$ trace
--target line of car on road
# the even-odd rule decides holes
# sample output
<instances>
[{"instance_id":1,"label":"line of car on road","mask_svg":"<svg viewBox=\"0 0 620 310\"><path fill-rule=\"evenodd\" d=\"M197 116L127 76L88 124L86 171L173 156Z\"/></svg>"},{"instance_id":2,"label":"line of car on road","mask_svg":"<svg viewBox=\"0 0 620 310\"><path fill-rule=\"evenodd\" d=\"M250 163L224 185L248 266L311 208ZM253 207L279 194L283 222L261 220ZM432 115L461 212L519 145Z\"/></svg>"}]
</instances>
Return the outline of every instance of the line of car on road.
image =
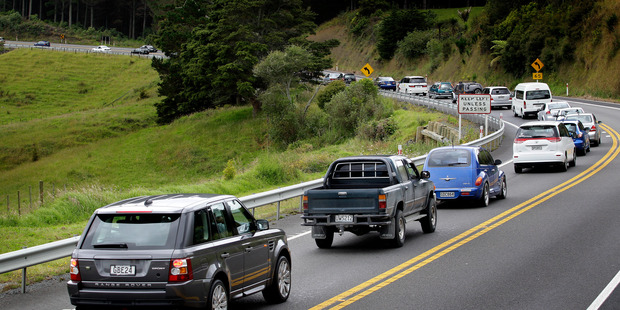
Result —
<instances>
[{"instance_id":1,"label":"line of car on road","mask_svg":"<svg viewBox=\"0 0 620 310\"><path fill-rule=\"evenodd\" d=\"M568 167L576 166L577 155L585 156L590 150L591 146L598 146L601 142L601 133L600 122L593 113L588 113L579 107L571 107L567 101L554 101L552 94L547 84L535 82L537 83L520 83L515 88L515 97L513 101L512 110L515 117L525 118L529 116L535 116L538 121L531 121L520 125L513 143L513 164L515 173L522 173L524 168L545 167L551 166L557 168L561 171L567 171Z\"/></svg>"}]
</instances>

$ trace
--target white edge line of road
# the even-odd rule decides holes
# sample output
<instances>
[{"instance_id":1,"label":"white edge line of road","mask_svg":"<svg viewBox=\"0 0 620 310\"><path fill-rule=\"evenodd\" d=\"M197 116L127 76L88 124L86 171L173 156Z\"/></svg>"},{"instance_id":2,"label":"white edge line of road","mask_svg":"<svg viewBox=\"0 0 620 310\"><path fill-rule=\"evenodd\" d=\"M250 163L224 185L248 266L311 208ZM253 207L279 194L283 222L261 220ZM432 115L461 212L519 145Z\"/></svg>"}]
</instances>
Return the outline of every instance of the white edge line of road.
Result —
<instances>
[{"instance_id":1,"label":"white edge line of road","mask_svg":"<svg viewBox=\"0 0 620 310\"><path fill-rule=\"evenodd\" d=\"M296 239L303 236L307 235L311 233L311 230L304 232L288 238L289 241L292 240Z\"/></svg>"},{"instance_id":2,"label":"white edge line of road","mask_svg":"<svg viewBox=\"0 0 620 310\"><path fill-rule=\"evenodd\" d=\"M611 281L587 309L588 310L595 310L599 309L611 294L616 288L620 282L620 270Z\"/></svg>"}]
</instances>

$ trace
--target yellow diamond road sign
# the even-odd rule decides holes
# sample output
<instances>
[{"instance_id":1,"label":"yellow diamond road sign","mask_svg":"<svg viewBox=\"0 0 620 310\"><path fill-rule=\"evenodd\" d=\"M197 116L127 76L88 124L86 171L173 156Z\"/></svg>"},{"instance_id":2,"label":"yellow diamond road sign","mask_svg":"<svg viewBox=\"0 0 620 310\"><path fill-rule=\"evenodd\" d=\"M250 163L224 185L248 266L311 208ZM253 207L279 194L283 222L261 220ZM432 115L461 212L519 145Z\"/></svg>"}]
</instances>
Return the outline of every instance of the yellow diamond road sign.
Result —
<instances>
[{"instance_id":1,"label":"yellow diamond road sign","mask_svg":"<svg viewBox=\"0 0 620 310\"><path fill-rule=\"evenodd\" d=\"M372 67L367 63L362 69L363 70L361 70L363 74L367 77L370 76L370 75L373 71Z\"/></svg>"},{"instance_id":2,"label":"yellow diamond road sign","mask_svg":"<svg viewBox=\"0 0 620 310\"><path fill-rule=\"evenodd\" d=\"M531 65L537 72L541 70L544 65L540 60L540 59L537 58Z\"/></svg>"}]
</instances>

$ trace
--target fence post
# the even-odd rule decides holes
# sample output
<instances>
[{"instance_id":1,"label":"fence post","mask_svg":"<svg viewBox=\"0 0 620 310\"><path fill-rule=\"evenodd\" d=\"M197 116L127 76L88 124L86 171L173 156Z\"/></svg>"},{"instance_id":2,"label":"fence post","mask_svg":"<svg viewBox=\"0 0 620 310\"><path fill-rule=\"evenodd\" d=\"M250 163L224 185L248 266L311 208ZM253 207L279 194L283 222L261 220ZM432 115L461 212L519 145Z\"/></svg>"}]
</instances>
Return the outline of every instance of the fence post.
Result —
<instances>
[{"instance_id":1,"label":"fence post","mask_svg":"<svg viewBox=\"0 0 620 310\"><path fill-rule=\"evenodd\" d=\"M43 185L43 181L39 181L39 185L40 197L40 203L42 206L43 202L43 195L44 197L43 191L44 187Z\"/></svg>"},{"instance_id":2,"label":"fence post","mask_svg":"<svg viewBox=\"0 0 620 310\"><path fill-rule=\"evenodd\" d=\"M32 211L32 188L33 187L29 186L29 206Z\"/></svg>"},{"instance_id":3,"label":"fence post","mask_svg":"<svg viewBox=\"0 0 620 310\"><path fill-rule=\"evenodd\" d=\"M20 192L18 189L17 193L18 209L18 216L22 215L21 214L21 205Z\"/></svg>"},{"instance_id":4,"label":"fence post","mask_svg":"<svg viewBox=\"0 0 620 310\"><path fill-rule=\"evenodd\" d=\"M11 212L10 211L10 206L9 201L10 203L9 196L7 193L7 213Z\"/></svg>"},{"instance_id":5,"label":"fence post","mask_svg":"<svg viewBox=\"0 0 620 310\"><path fill-rule=\"evenodd\" d=\"M25 266L22 270L22 284L21 288L22 294L26 292L26 268Z\"/></svg>"}]
</instances>

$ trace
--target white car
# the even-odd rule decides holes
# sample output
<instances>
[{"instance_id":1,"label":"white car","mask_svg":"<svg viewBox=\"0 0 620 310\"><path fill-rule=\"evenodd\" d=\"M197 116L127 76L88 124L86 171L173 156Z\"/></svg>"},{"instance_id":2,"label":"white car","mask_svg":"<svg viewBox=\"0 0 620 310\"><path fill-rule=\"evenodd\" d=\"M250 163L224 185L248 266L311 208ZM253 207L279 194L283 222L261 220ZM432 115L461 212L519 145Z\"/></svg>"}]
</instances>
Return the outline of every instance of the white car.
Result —
<instances>
[{"instance_id":1,"label":"white car","mask_svg":"<svg viewBox=\"0 0 620 310\"><path fill-rule=\"evenodd\" d=\"M559 109L570 108L570 104L568 102L564 101L554 101L556 102L551 102L543 104L541 108L538 112L537 115L537 119L542 121L547 120L556 120L557 110Z\"/></svg>"},{"instance_id":2,"label":"white car","mask_svg":"<svg viewBox=\"0 0 620 310\"><path fill-rule=\"evenodd\" d=\"M109 47L104 45L99 45L101 46L98 46L94 48L91 49L95 52L108 52L112 49L110 48Z\"/></svg>"},{"instance_id":3,"label":"white car","mask_svg":"<svg viewBox=\"0 0 620 310\"><path fill-rule=\"evenodd\" d=\"M576 162L576 148L569 131L562 122L555 121L536 121L522 124L518 130L513 145L513 159L514 169L516 173L521 173L523 168L528 168L540 166L557 166L562 171L566 171L569 166L575 166Z\"/></svg>"},{"instance_id":4,"label":"white car","mask_svg":"<svg viewBox=\"0 0 620 310\"><path fill-rule=\"evenodd\" d=\"M422 76L405 76L397 85L397 91L399 92L415 94L425 96L428 92L428 87L426 79Z\"/></svg>"},{"instance_id":5,"label":"white car","mask_svg":"<svg viewBox=\"0 0 620 310\"><path fill-rule=\"evenodd\" d=\"M582 108L578 107L573 107L569 108L565 108L557 110L555 117L556 120L564 120L566 115L571 114L580 114L585 112Z\"/></svg>"}]
</instances>

